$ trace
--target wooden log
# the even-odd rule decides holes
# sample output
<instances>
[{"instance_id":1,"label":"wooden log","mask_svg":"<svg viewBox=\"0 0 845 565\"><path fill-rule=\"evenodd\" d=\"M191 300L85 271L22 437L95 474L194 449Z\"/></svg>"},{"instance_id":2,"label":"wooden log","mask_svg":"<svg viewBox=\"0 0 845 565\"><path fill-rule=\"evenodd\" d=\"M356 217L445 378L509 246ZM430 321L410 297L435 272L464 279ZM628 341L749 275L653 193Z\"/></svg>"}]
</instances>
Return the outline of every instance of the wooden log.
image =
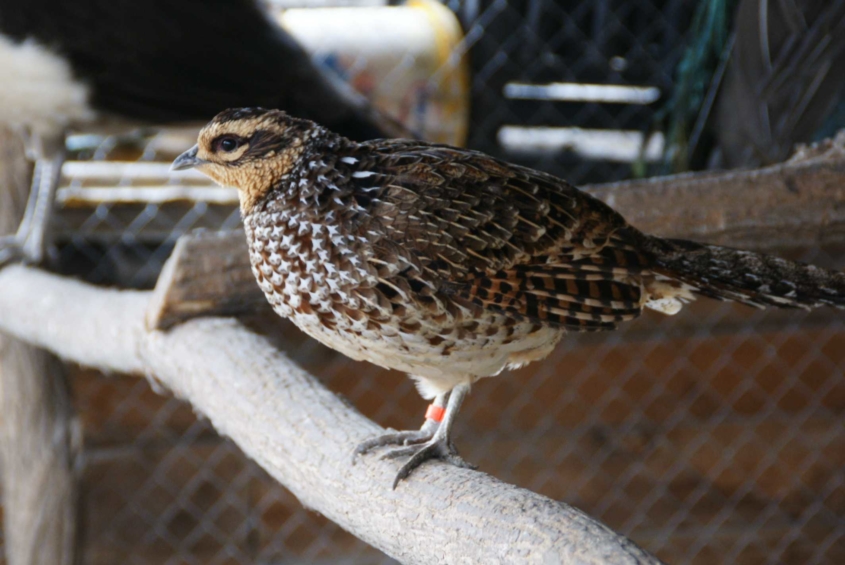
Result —
<instances>
[{"instance_id":1,"label":"wooden log","mask_svg":"<svg viewBox=\"0 0 845 565\"><path fill-rule=\"evenodd\" d=\"M195 231L180 238L161 273L147 313L147 326L151 329L165 329L196 315L212 316L226 316L257 310L268 305L267 301L257 285L248 263L248 252L244 233L239 230L234 232Z\"/></svg>"},{"instance_id":2,"label":"wooden log","mask_svg":"<svg viewBox=\"0 0 845 565\"><path fill-rule=\"evenodd\" d=\"M404 564L465 563L657 564L659 560L575 508L499 481L480 472L435 462L424 465L393 491L390 484L401 463L367 455L352 463L353 445L383 430L350 407L267 342L235 320L214 318L192 320L166 332L146 330L144 323L151 292L106 290L16 264L0 271L0 330L52 350L71 361L105 370L150 375L206 415L221 434L227 436L304 503Z\"/></svg>"},{"instance_id":3,"label":"wooden log","mask_svg":"<svg viewBox=\"0 0 845 565\"><path fill-rule=\"evenodd\" d=\"M683 238L760 251L795 248L806 248L845 243L845 131L835 138L801 150L791 159L781 164L756 170L694 173L587 187L588 191L621 212L633 225L645 232L665 237Z\"/></svg>"},{"instance_id":4,"label":"wooden log","mask_svg":"<svg viewBox=\"0 0 845 565\"><path fill-rule=\"evenodd\" d=\"M2 483L6 558L10 565L67 565L76 562L78 471L81 436L65 381L64 367L53 355L6 335L0 335L0 451L2 455ZM30 166L25 157L21 141L9 130L0 130L0 234L13 233L19 224L29 191Z\"/></svg>"},{"instance_id":5,"label":"wooden log","mask_svg":"<svg viewBox=\"0 0 845 565\"><path fill-rule=\"evenodd\" d=\"M805 248L845 243L845 134L831 140L782 164L760 170L716 173L697 173L590 187L585 189L620 211L639 229L660 236L691 239L762 251L792 248ZM225 234L202 233L186 236L177 246L156 288L153 309L147 316L149 327L163 329L188 318L204 315L236 314L263 304L262 294L252 279L243 232L238 231Z\"/></svg>"}]
</instances>

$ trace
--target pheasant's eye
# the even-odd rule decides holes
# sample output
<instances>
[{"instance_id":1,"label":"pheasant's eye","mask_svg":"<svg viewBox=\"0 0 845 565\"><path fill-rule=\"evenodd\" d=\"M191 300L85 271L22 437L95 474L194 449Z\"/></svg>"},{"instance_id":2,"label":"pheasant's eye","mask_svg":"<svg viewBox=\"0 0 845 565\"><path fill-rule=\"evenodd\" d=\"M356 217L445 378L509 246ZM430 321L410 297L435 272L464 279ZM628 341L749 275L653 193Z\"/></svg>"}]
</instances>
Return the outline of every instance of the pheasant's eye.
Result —
<instances>
[{"instance_id":1,"label":"pheasant's eye","mask_svg":"<svg viewBox=\"0 0 845 565\"><path fill-rule=\"evenodd\" d=\"M215 141L214 148L216 152L225 152L227 153L232 152L239 148L243 143L241 139L235 136L222 136Z\"/></svg>"}]
</instances>

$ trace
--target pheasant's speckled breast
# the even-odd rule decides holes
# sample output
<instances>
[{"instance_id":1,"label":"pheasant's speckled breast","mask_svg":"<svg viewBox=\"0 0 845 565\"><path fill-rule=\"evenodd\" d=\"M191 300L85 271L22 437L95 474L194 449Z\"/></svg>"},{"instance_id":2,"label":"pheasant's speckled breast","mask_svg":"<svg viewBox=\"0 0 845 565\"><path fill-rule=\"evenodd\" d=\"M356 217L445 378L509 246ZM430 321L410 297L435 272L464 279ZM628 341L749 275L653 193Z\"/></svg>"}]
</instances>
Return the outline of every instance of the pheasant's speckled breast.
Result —
<instances>
[{"instance_id":1,"label":"pheasant's speckled breast","mask_svg":"<svg viewBox=\"0 0 845 565\"><path fill-rule=\"evenodd\" d=\"M414 291L405 283L395 265L385 265L383 247L389 244L385 228L375 216L362 223L359 215L368 213L355 198L355 189L342 188L347 182L342 168L317 157L290 174L257 208L243 218L254 276L276 313L291 320L303 331L324 344L356 360L365 360L383 367L404 371L417 378L422 393L428 397L451 390L456 384L473 381L548 355L558 341L563 331L462 303L442 292Z\"/></svg>"}]
</instances>

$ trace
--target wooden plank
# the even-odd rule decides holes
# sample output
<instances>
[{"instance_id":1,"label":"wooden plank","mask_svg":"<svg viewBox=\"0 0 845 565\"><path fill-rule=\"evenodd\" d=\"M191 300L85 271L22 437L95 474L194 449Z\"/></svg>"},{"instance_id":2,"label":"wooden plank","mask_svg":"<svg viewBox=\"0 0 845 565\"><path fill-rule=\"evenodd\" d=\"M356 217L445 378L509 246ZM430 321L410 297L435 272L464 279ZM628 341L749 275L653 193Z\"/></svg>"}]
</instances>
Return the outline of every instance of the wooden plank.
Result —
<instances>
[{"instance_id":1,"label":"wooden plank","mask_svg":"<svg viewBox=\"0 0 845 565\"><path fill-rule=\"evenodd\" d=\"M193 202L203 202L227 205L234 208L238 203L237 190L218 187L182 185L143 185L141 186L111 187L91 187L87 188L73 187L67 187L59 190L56 199L57 204L64 206L95 206L103 203L126 204L130 203L159 204L184 201Z\"/></svg>"},{"instance_id":2,"label":"wooden plank","mask_svg":"<svg viewBox=\"0 0 845 565\"><path fill-rule=\"evenodd\" d=\"M68 161L63 164L62 172L64 177L73 179L75 183L104 182L113 182L117 180L124 182L132 181L141 179L147 182L156 181L160 184L165 184L173 180L188 182L199 185L214 185L211 181L196 170L170 171L170 163L162 162L114 161Z\"/></svg>"},{"instance_id":3,"label":"wooden plank","mask_svg":"<svg viewBox=\"0 0 845 565\"><path fill-rule=\"evenodd\" d=\"M181 237L178 241L160 276L147 313L147 328L152 329L166 329L180 322L200 315L207 316L214 315L223 316L258 310L267 306L266 299L256 284L248 262L248 253L244 233L240 230L233 232L196 231Z\"/></svg>"}]
</instances>

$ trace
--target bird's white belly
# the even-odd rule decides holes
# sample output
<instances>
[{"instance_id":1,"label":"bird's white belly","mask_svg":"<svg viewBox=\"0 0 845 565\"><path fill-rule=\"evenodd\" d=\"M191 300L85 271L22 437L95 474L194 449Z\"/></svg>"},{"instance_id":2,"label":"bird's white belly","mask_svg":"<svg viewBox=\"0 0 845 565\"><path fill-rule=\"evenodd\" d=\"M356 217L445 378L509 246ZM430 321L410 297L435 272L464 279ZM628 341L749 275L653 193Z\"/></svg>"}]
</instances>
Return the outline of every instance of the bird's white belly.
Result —
<instances>
[{"instance_id":1,"label":"bird's white belly","mask_svg":"<svg viewBox=\"0 0 845 565\"><path fill-rule=\"evenodd\" d=\"M303 331L327 346L338 351L355 360L362 360L390 369L406 372L417 380L419 390L424 397L430 398L449 391L458 384L471 383L481 378L497 375L507 368L514 368L545 357L552 351L562 335L561 330L547 327L529 333L527 328L533 325L525 321L524 328L516 327L517 334L524 329L524 337L506 343L498 335L488 336L481 334L463 339L447 351L440 347L433 347L425 333L409 333L393 330L368 333L336 328L328 329L316 315L303 315L294 313L288 317ZM281 308L276 308L277 313L284 315Z\"/></svg>"}]
</instances>

